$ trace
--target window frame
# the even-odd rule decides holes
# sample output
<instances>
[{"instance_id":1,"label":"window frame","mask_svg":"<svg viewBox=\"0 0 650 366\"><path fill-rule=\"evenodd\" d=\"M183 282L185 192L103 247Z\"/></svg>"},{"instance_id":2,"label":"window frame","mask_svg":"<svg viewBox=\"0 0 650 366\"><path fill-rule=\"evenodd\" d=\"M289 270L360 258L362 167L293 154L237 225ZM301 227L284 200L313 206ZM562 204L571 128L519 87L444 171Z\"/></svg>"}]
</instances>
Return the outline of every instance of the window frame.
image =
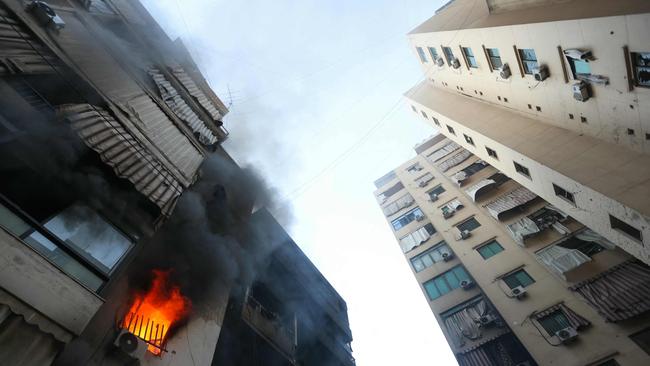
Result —
<instances>
[{"instance_id":1,"label":"window frame","mask_svg":"<svg viewBox=\"0 0 650 366\"><path fill-rule=\"evenodd\" d=\"M514 166L517 173L530 179L532 179L531 175L530 174L530 170L525 166L515 161L513 161Z\"/></svg>"},{"instance_id":2,"label":"window frame","mask_svg":"<svg viewBox=\"0 0 650 366\"><path fill-rule=\"evenodd\" d=\"M442 256L443 253L447 253L454 254L450 247L447 243L443 240L432 246L432 247L413 257L409 260L412 267L416 273L423 271L430 267L434 264L443 261ZM428 265L421 260L426 257L430 260L431 264ZM422 267L418 270L419 266L414 265L418 261L422 261ZM437 253L440 259L436 260L432 255L433 253Z\"/></svg>"},{"instance_id":3,"label":"window frame","mask_svg":"<svg viewBox=\"0 0 650 366\"><path fill-rule=\"evenodd\" d=\"M523 268L519 268L510 272L505 275L501 276L500 280L508 286L511 290L519 286L526 287L530 286L536 282L532 276ZM530 282L524 285L519 278L515 277L520 273L524 273ZM508 281L508 280L512 278L517 279L518 284L512 287Z\"/></svg>"},{"instance_id":4,"label":"window frame","mask_svg":"<svg viewBox=\"0 0 650 366\"><path fill-rule=\"evenodd\" d=\"M484 260L486 260L493 257L497 255L505 250L501 244L495 239L491 239L475 248L475 249ZM490 255L485 255L481 250L486 248L490 248ZM500 249L496 251L495 251L489 247L495 244Z\"/></svg>"},{"instance_id":5,"label":"window frame","mask_svg":"<svg viewBox=\"0 0 650 366\"><path fill-rule=\"evenodd\" d=\"M430 301L432 301L444 296L452 292L457 289L461 288L460 283L464 280L474 281L465 268L465 267L459 264L446 271L426 281L422 285ZM429 291L427 284L432 284L436 289L438 296L433 297ZM442 283L446 286L447 290L443 293L437 285L438 282ZM447 276L452 273L454 277L456 277L454 282L449 282ZM464 274L464 278L460 278L456 272L456 271L460 270Z\"/></svg>"},{"instance_id":6,"label":"window frame","mask_svg":"<svg viewBox=\"0 0 650 366\"><path fill-rule=\"evenodd\" d=\"M479 68L478 63L471 47L463 47L461 46L463 54L467 63L468 68Z\"/></svg>"},{"instance_id":7,"label":"window frame","mask_svg":"<svg viewBox=\"0 0 650 366\"><path fill-rule=\"evenodd\" d=\"M493 149L489 147L485 146L486 151L488 155L489 156L497 160L499 160L497 152Z\"/></svg>"},{"instance_id":8,"label":"window frame","mask_svg":"<svg viewBox=\"0 0 650 366\"><path fill-rule=\"evenodd\" d=\"M464 220L453 226L460 232L467 230L470 232L473 231L482 226L479 221L474 217L476 216L472 216ZM466 228L461 229L461 226L470 223L470 222L474 222L478 225L470 229L466 229Z\"/></svg>"},{"instance_id":9,"label":"window frame","mask_svg":"<svg viewBox=\"0 0 650 366\"><path fill-rule=\"evenodd\" d=\"M428 61L426 57L426 53L425 53L423 48L418 46L416 46L416 51L418 55L421 62L422 63L427 63Z\"/></svg>"},{"instance_id":10,"label":"window frame","mask_svg":"<svg viewBox=\"0 0 650 366\"><path fill-rule=\"evenodd\" d=\"M642 244L643 242L643 232L635 227L624 221L616 217L611 214L609 214L610 227L620 233ZM633 233L629 233L628 230L633 230Z\"/></svg>"},{"instance_id":11,"label":"window frame","mask_svg":"<svg viewBox=\"0 0 650 366\"><path fill-rule=\"evenodd\" d=\"M500 53L498 48L486 48L486 55L492 69L495 70L500 70L502 66L503 68L503 63L501 58ZM494 62L493 58L498 59L498 61L500 65L497 67ZM494 50L495 52L496 50L496 55L491 54L490 52Z\"/></svg>"},{"instance_id":12,"label":"window frame","mask_svg":"<svg viewBox=\"0 0 650 366\"><path fill-rule=\"evenodd\" d=\"M554 183L552 183L553 188L555 196L556 196L573 205L573 206L577 206L575 200L575 195L567 190Z\"/></svg>"},{"instance_id":13,"label":"window frame","mask_svg":"<svg viewBox=\"0 0 650 366\"><path fill-rule=\"evenodd\" d=\"M402 229L410 224L415 221L417 216L416 211L419 211L421 215L422 216L426 218L426 216L419 206L417 206L412 209L404 213L398 217L392 220L391 221L391 225L396 232ZM410 215L413 214L413 219L412 219L408 222L404 224L399 223L401 226L397 228L396 229L395 224L399 222L404 218Z\"/></svg>"}]
</instances>

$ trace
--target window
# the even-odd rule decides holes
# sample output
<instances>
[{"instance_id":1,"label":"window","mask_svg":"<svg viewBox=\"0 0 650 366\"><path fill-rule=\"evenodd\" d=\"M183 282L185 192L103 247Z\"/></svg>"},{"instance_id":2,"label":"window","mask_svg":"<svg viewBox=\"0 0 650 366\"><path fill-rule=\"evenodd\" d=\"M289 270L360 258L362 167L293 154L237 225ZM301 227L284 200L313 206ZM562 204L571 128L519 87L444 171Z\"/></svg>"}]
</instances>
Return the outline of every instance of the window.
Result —
<instances>
[{"instance_id":1,"label":"window","mask_svg":"<svg viewBox=\"0 0 650 366\"><path fill-rule=\"evenodd\" d=\"M465 134L463 134L465 141L473 146L474 146L474 144L473 139L469 136Z\"/></svg>"},{"instance_id":2,"label":"window","mask_svg":"<svg viewBox=\"0 0 650 366\"><path fill-rule=\"evenodd\" d=\"M503 251L504 250L502 246L495 240L493 240L489 242L478 247L477 250L482 257L483 259L487 259Z\"/></svg>"},{"instance_id":3,"label":"window","mask_svg":"<svg viewBox=\"0 0 650 366\"><path fill-rule=\"evenodd\" d=\"M423 170L422 165L421 167L420 163L416 163L407 168L407 171L412 174L420 171Z\"/></svg>"},{"instance_id":4,"label":"window","mask_svg":"<svg viewBox=\"0 0 650 366\"><path fill-rule=\"evenodd\" d=\"M555 195L575 205L575 201L573 193L571 193L555 184L553 184L553 187Z\"/></svg>"},{"instance_id":5,"label":"window","mask_svg":"<svg viewBox=\"0 0 650 366\"><path fill-rule=\"evenodd\" d=\"M443 185L439 185L427 192L427 193L431 199L434 195L436 196L441 194L446 191L445 190L442 186Z\"/></svg>"},{"instance_id":6,"label":"window","mask_svg":"<svg viewBox=\"0 0 650 366\"><path fill-rule=\"evenodd\" d=\"M648 354L650 355L650 328L646 328L646 329L631 335L630 337L632 341L636 343L640 348Z\"/></svg>"},{"instance_id":7,"label":"window","mask_svg":"<svg viewBox=\"0 0 650 366\"><path fill-rule=\"evenodd\" d=\"M650 52L637 52L632 54L632 64L635 80L637 86L646 87L650 87Z\"/></svg>"},{"instance_id":8,"label":"window","mask_svg":"<svg viewBox=\"0 0 650 366\"><path fill-rule=\"evenodd\" d=\"M494 158L498 160L498 156L496 151L488 147L485 147L487 152L489 156Z\"/></svg>"},{"instance_id":9,"label":"window","mask_svg":"<svg viewBox=\"0 0 650 366\"><path fill-rule=\"evenodd\" d=\"M436 47L428 47L429 52L432 60L433 61L437 60L439 57L435 48Z\"/></svg>"},{"instance_id":10,"label":"window","mask_svg":"<svg viewBox=\"0 0 650 366\"><path fill-rule=\"evenodd\" d=\"M440 126L440 123L438 119L434 117L432 117L432 118L434 122L437 126Z\"/></svg>"},{"instance_id":11,"label":"window","mask_svg":"<svg viewBox=\"0 0 650 366\"><path fill-rule=\"evenodd\" d=\"M520 164L516 162L513 162L515 167L515 170L519 173L529 178L530 178L530 174L529 169Z\"/></svg>"},{"instance_id":12,"label":"window","mask_svg":"<svg viewBox=\"0 0 650 366\"><path fill-rule=\"evenodd\" d=\"M538 68L538 63L534 49L518 49L519 56L524 70L525 74L533 74L534 69Z\"/></svg>"},{"instance_id":13,"label":"window","mask_svg":"<svg viewBox=\"0 0 650 366\"><path fill-rule=\"evenodd\" d=\"M411 110L412 108L413 112L417 113L417 110L415 106L411 105Z\"/></svg>"},{"instance_id":14,"label":"window","mask_svg":"<svg viewBox=\"0 0 650 366\"><path fill-rule=\"evenodd\" d=\"M501 59L498 49L494 48L487 48L486 50L492 69L499 69L503 66Z\"/></svg>"},{"instance_id":15,"label":"window","mask_svg":"<svg viewBox=\"0 0 650 366\"><path fill-rule=\"evenodd\" d=\"M526 287L534 283L535 282L529 274L523 269L520 269L507 275L502 278L502 279L511 290L519 286Z\"/></svg>"},{"instance_id":16,"label":"window","mask_svg":"<svg viewBox=\"0 0 650 366\"><path fill-rule=\"evenodd\" d=\"M461 223L456 226L458 230L462 232L463 231L467 230L468 231L472 231L477 228L481 226L479 222L473 217Z\"/></svg>"},{"instance_id":17,"label":"window","mask_svg":"<svg viewBox=\"0 0 650 366\"><path fill-rule=\"evenodd\" d=\"M454 135L455 135L455 133L454 129L450 126L447 125L447 128L449 132L450 133Z\"/></svg>"},{"instance_id":18,"label":"window","mask_svg":"<svg viewBox=\"0 0 650 366\"><path fill-rule=\"evenodd\" d=\"M488 166L489 165L481 161L476 161L478 162L473 163L462 170L466 175L465 179L473 175L479 171L480 171Z\"/></svg>"},{"instance_id":19,"label":"window","mask_svg":"<svg viewBox=\"0 0 650 366\"><path fill-rule=\"evenodd\" d=\"M434 300L450 292L455 289L460 288L460 283L465 280L470 280L469 274L466 272L465 268L459 265L444 273L424 283L423 285L430 299Z\"/></svg>"},{"instance_id":20,"label":"window","mask_svg":"<svg viewBox=\"0 0 650 366\"><path fill-rule=\"evenodd\" d=\"M471 48L467 47L462 47L463 52L470 68L478 68L478 65L474 55Z\"/></svg>"},{"instance_id":21,"label":"window","mask_svg":"<svg viewBox=\"0 0 650 366\"><path fill-rule=\"evenodd\" d=\"M400 191L404 188L403 182L399 182L389 188L385 191L378 195L378 196L381 200L385 200L392 196L396 193Z\"/></svg>"},{"instance_id":22,"label":"window","mask_svg":"<svg viewBox=\"0 0 650 366\"><path fill-rule=\"evenodd\" d=\"M414 180L418 185L420 187L425 187L428 183L429 182L434 179L433 175L431 173L427 173L419 177Z\"/></svg>"},{"instance_id":23,"label":"window","mask_svg":"<svg viewBox=\"0 0 650 366\"><path fill-rule=\"evenodd\" d=\"M611 227L629 236L638 241L642 241L642 235L641 231L628 224L621 220L611 215L609 215Z\"/></svg>"},{"instance_id":24,"label":"window","mask_svg":"<svg viewBox=\"0 0 650 366\"><path fill-rule=\"evenodd\" d=\"M426 119L428 119L428 117L425 111L421 111L422 116Z\"/></svg>"},{"instance_id":25,"label":"window","mask_svg":"<svg viewBox=\"0 0 650 366\"><path fill-rule=\"evenodd\" d=\"M571 326L571 324L562 310L558 309L550 314L541 318L537 319L537 320L544 329L550 336L554 336L556 332L563 329Z\"/></svg>"},{"instance_id":26,"label":"window","mask_svg":"<svg viewBox=\"0 0 650 366\"><path fill-rule=\"evenodd\" d=\"M451 250L447 244L443 241L431 248L420 254L416 256L411 259L411 263L416 272L419 272L427 268L432 266L434 263L443 261L443 254L451 255Z\"/></svg>"},{"instance_id":27,"label":"window","mask_svg":"<svg viewBox=\"0 0 650 366\"><path fill-rule=\"evenodd\" d=\"M416 220L421 220L425 217L423 213L418 206L410 211L404 214L391 222L394 229L396 231Z\"/></svg>"},{"instance_id":28,"label":"window","mask_svg":"<svg viewBox=\"0 0 650 366\"><path fill-rule=\"evenodd\" d=\"M449 47L442 47L446 60L448 66L452 66L451 64L455 57L451 48Z\"/></svg>"},{"instance_id":29,"label":"window","mask_svg":"<svg viewBox=\"0 0 650 366\"><path fill-rule=\"evenodd\" d=\"M426 63L427 62L426 55L424 51L421 47L416 47L417 52L419 56L420 60L422 63Z\"/></svg>"},{"instance_id":30,"label":"window","mask_svg":"<svg viewBox=\"0 0 650 366\"><path fill-rule=\"evenodd\" d=\"M578 79L580 75L591 75L591 69L589 63L586 61L567 57L568 62L574 79Z\"/></svg>"}]
</instances>

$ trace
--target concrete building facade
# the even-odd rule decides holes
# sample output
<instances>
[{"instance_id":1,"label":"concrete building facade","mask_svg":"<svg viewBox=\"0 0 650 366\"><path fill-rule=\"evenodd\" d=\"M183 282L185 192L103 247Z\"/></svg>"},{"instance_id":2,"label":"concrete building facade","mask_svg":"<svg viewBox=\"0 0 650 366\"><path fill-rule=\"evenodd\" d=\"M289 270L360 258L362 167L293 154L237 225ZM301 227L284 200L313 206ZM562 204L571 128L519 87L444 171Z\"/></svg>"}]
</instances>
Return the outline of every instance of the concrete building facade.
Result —
<instances>
[{"instance_id":1,"label":"concrete building facade","mask_svg":"<svg viewBox=\"0 0 650 366\"><path fill-rule=\"evenodd\" d=\"M650 268L623 249L498 169L440 133L415 147L416 156L376 181L375 196L422 291L461 366L514 365L642 365L650 362Z\"/></svg>"},{"instance_id":2,"label":"concrete building facade","mask_svg":"<svg viewBox=\"0 0 650 366\"><path fill-rule=\"evenodd\" d=\"M486 161L542 198L642 261L650 264L650 173L648 161L650 138L649 39L650 4L645 1L546 1L456 0L448 3L431 18L413 30L408 37L415 56L421 64L426 79L405 94L414 111L447 137Z\"/></svg>"}]
</instances>

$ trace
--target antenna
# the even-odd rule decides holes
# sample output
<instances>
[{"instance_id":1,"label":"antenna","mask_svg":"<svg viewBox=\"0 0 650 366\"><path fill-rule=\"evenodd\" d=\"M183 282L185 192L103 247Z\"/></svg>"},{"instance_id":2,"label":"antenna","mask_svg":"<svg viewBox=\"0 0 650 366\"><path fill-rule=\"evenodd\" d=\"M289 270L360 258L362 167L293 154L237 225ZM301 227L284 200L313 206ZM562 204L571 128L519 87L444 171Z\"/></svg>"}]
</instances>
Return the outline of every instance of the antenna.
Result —
<instances>
[{"instance_id":1,"label":"antenna","mask_svg":"<svg viewBox=\"0 0 650 366\"><path fill-rule=\"evenodd\" d=\"M233 104L231 91L229 87L229 84L227 84L227 87L229 99L228 109L230 109L232 105Z\"/></svg>"}]
</instances>

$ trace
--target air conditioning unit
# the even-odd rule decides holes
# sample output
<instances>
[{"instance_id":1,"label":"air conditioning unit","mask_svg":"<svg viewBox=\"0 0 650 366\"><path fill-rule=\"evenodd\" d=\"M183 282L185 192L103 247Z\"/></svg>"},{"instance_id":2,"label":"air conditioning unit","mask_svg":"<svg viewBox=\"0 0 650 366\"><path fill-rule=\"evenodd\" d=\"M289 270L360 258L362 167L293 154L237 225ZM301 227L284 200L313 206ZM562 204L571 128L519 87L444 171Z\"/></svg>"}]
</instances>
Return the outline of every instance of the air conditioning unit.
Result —
<instances>
[{"instance_id":1,"label":"air conditioning unit","mask_svg":"<svg viewBox=\"0 0 650 366\"><path fill-rule=\"evenodd\" d=\"M573 94L574 99L575 99L579 101L584 102L590 98L589 84L583 81L579 81L578 83L573 84L572 88Z\"/></svg>"},{"instance_id":2,"label":"air conditioning unit","mask_svg":"<svg viewBox=\"0 0 650 366\"><path fill-rule=\"evenodd\" d=\"M42 1L33 1L27 5L26 10L33 14L37 21L44 26L49 27L57 31L65 27L65 23L46 2Z\"/></svg>"},{"instance_id":3,"label":"air conditioning unit","mask_svg":"<svg viewBox=\"0 0 650 366\"><path fill-rule=\"evenodd\" d=\"M448 252L444 252L443 254L442 252L442 257L443 261L447 262L448 261L452 259L453 259L453 254Z\"/></svg>"},{"instance_id":4,"label":"air conditioning unit","mask_svg":"<svg viewBox=\"0 0 650 366\"><path fill-rule=\"evenodd\" d=\"M453 216L454 214L454 210L443 210L442 213L444 218L447 219Z\"/></svg>"},{"instance_id":5,"label":"air conditioning unit","mask_svg":"<svg viewBox=\"0 0 650 366\"><path fill-rule=\"evenodd\" d=\"M429 200L429 201L434 202L438 200L438 195L436 194L431 194Z\"/></svg>"},{"instance_id":6,"label":"air conditioning unit","mask_svg":"<svg viewBox=\"0 0 650 366\"><path fill-rule=\"evenodd\" d=\"M555 333L555 336L560 340L562 344L566 344L571 342L577 339L578 335L577 331L572 327L568 327L560 330Z\"/></svg>"},{"instance_id":7,"label":"air conditioning unit","mask_svg":"<svg viewBox=\"0 0 650 366\"><path fill-rule=\"evenodd\" d=\"M486 326L492 325L496 320L496 319L493 315L487 314L488 315L481 316L479 319L478 323L483 326L485 327Z\"/></svg>"},{"instance_id":8,"label":"air conditioning unit","mask_svg":"<svg viewBox=\"0 0 650 366\"><path fill-rule=\"evenodd\" d=\"M436 65L440 67L444 66L444 62L443 58L439 57L435 60Z\"/></svg>"},{"instance_id":9,"label":"air conditioning unit","mask_svg":"<svg viewBox=\"0 0 650 366\"><path fill-rule=\"evenodd\" d=\"M425 217L423 216L418 215L418 216L415 217L416 221L421 222L419 221L423 221Z\"/></svg>"},{"instance_id":10,"label":"air conditioning unit","mask_svg":"<svg viewBox=\"0 0 650 366\"><path fill-rule=\"evenodd\" d=\"M462 280L460 283L460 287L467 290L468 289L472 288L474 286L474 282L470 280Z\"/></svg>"},{"instance_id":11,"label":"air conditioning unit","mask_svg":"<svg viewBox=\"0 0 650 366\"><path fill-rule=\"evenodd\" d=\"M543 81L549 77L550 75L548 67L545 65L540 65L540 66L534 69L533 68L533 73L535 80L539 81Z\"/></svg>"},{"instance_id":12,"label":"air conditioning unit","mask_svg":"<svg viewBox=\"0 0 650 366\"><path fill-rule=\"evenodd\" d=\"M511 72L508 64L506 62L505 65L504 63L499 71L499 76L503 79L507 79L511 76Z\"/></svg>"},{"instance_id":13,"label":"air conditioning unit","mask_svg":"<svg viewBox=\"0 0 650 366\"><path fill-rule=\"evenodd\" d=\"M451 63L452 67L455 69L461 68L459 67L461 66L459 61L458 58L454 58Z\"/></svg>"},{"instance_id":14,"label":"air conditioning unit","mask_svg":"<svg viewBox=\"0 0 650 366\"><path fill-rule=\"evenodd\" d=\"M470 231L468 230L462 230L460 233L460 239L463 240L464 240L470 237L471 235Z\"/></svg>"},{"instance_id":15,"label":"air conditioning unit","mask_svg":"<svg viewBox=\"0 0 650 366\"><path fill-rule=\"evenodd\" d=\"M147 342L141 339L134 334L123 328L119 333L113 344L117 348L124 354L134 359L142 360L147 350L148 346Z\"/></svg>"},{"instance_id":16,"label":"air conditioning unit","mask_svg":"<svg viewBox=\"0 0 650 366\"><path fill-rule=\"evenodd\" d=\"M518 286L512 289L511 290L511 295L516 298L519 299L521 299L525 297L526 295L526 289L522 286Z\"/></svg>"}]
</instances>

